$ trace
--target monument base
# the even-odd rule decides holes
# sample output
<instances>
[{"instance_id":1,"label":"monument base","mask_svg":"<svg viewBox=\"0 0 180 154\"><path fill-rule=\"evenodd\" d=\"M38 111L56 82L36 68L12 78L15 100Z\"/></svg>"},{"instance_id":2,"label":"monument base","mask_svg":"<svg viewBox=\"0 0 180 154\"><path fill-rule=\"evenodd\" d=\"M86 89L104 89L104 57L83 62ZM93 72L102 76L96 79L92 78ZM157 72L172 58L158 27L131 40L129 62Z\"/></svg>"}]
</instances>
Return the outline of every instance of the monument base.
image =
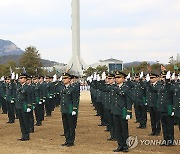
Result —
<instances>
[{"instance_id":1,"label":"monument base","mask_svg":"<svg viewBox=\"0 0 180 154\"><path fill-rule=\"evenodd\" d=\"M74 57L72 57L72 58L68 64L68 66L70 73L71 73L78 76L82 76L83 75L83 71L87 69L87 65L85 63L82 59L83 58L78 58L78 56Z\"/></svg>"}]
</instances>

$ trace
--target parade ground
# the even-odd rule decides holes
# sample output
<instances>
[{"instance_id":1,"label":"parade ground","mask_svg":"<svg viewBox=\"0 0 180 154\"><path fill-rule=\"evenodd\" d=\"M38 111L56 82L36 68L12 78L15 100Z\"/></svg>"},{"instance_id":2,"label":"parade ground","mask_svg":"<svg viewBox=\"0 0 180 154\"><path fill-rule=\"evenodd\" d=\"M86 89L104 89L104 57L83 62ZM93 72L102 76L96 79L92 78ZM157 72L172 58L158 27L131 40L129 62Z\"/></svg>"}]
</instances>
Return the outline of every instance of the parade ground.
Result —
<instances>
[{"instance_id":1,"label":"parade ground","mask_svg":"<svg viewBox=\"0 0 180 154\"><path fill-rule=\"evenodd\" d=\"M61 144L65 142L64 136L60 136L63 134L63 129L61 117L60 108L58 107L56 108L51 117L45 117L45 119L42 126L35 126L35 132L30 135L30 140L25 142L16 140L21 137L21 134L19 126L19 122L16 118L15 124L9 124L5 123L8 121L7 115L0 114L0 154L20 154L18 153L26 154L58 154L63 153L88 154L95 154L104 153L106 154L113 153L112 150L117 148L117 144L116 141L106 141L109 137L109 132L104 131L107 128L98 126L100 123L100 118L94 115L96 114L90 100L90 92L82 92L81 95L78 123L77 125L75 145L74 147L62 147ZM151 132L150 126L149 115L148 116L148 121L146 129L137 129L138 124L133 122L135 121L133 114L133 118L129 122L129 133L133 136L137 136L138 140L144 140L143 145L141 141L135 148L129 150L129 153L137 154L141 153L143 154L158 153L156 154L165 153L178 154L180 150L180 145L174 146L168 146L170 147L155 145L148 145L150 140L162 140L162 131L160 136L148 136ZM180 133L177 126L175 126L175 138L176 140L180 139Z\"/></svg>"}]
</instances>

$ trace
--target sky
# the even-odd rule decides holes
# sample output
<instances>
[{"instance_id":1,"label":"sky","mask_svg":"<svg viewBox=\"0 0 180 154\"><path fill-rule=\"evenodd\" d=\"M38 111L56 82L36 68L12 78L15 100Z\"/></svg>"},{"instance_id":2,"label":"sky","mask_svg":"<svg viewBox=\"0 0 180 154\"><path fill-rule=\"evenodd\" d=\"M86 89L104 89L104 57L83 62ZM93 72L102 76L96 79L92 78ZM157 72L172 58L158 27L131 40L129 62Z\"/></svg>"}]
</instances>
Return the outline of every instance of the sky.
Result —
<instances>
[{"instance_id":1,"label":"sky","mask_svg":"<svg viewBox=\"0 0 180 154\"><path fill-rule=\"evenodd\" d=\"M81 40L81 56L87 64L92 64L104 59L113 58L121 60L125 62L140 61L159 61L162 63L168 63L171 56L176 57L177 53L180 53L180 0L80 0ZM71 13L71 0L0 0L0 8L1 12L0 21L0 39L10 40L23 50L30 45L37 47L42 58L59 62L66 63L71 59L72 51Z\"/></svg>"}]
</instances>

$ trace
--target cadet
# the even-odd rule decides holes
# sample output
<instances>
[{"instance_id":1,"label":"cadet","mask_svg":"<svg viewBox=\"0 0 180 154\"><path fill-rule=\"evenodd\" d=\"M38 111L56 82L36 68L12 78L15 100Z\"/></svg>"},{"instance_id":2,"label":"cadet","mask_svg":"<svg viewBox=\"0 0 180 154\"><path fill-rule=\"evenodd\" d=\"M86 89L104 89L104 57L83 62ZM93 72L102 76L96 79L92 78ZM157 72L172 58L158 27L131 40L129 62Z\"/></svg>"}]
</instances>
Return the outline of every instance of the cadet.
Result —
<instances>
[{"instance_id":1,"label":"cadet","mask_svg":"<svg viewBox=\"0 0 180 154\"><path fill-rule=\"evenodd\" d=\"M160 121L160 112L158 110L158 106L157 102L158 96L156 89L159 85L158 84L158 79L159 79L157 74L153 73L151 73L148 78L148 75L146 79L147 81L147 106L149 107L150 113L151 127L152 131L150 135L154 135L158 136L159 135L161 130Z\"/></svg>"},{"instance_id":2,"label":"cadet","mask_svg":"<svg viewBox=\"0 0 180 154\"><path fill-rule=\"evenodd\" d=\"M66 72L63 76L63 88L61 92L61 108L63 124L65 136L66 141L65 142L62 146L68 146L66 147L74 146L75 136L76 119L75 115L77 115L78 109L78 107L77 100L74 100L73 94L74 88L70 83L71 79L71 75L67 73Z\"/></svg>"},{"instance_id":3,"label":"cadet","mask_svg":"<svg viewBox=\"0 0 180 154\"><path fill-rule=\"evenodd\" d=\"M165 74L161 74L162 80L161 84L157 91L158 93L158 108L160 112L162 126L164 142L160 145L165 146L169 146L173 145L174 141L174 120L173 103L173 93L174 93L172 89L172 84L170 82L170 72L167 72L166 76Z\"/></svg>"},{"instance_id":4,"label":"cadet","mask_svg":"<svg viewBox=\"0 0 180 154\"><path fill-rule=\"evenodd\" d=\"M32 82L32 77L28 75L27 77L27 81L26 81L28 88L29 94L31 94L31 103L29 104L32 104L31 111L29 112L30 118L29 116L30 124L30 133L34 133L34 116L33 112L35 105L34 89L34 88L31 82Z\"/></svg>"},{"instance_id":5,"label":"cadet","mask_svg":"<svg viewBox=\"0 0 180 154\"><path fill-rule=\"evenodd\" d=\"M16 89L16 85L12 79L11 81L11 76L7 76L9 77L6 77L6 102L8 111L8 115L9 121L6 123L14 123L15 121L15 105Z\"/></svg>"},{"instance_id":6,"label":"cadet","mask_svg":"<svg viewBox=\"0 0 180 154\"><path fill-rule=\"evenodd\" d=\"M29 132L30 134L30 113L32 109L32 103L31 99L32 95L30 92L26 83L27 77L27 75L22 73L21 75L20 73L19 80L20 84L18 88L17 89L17 95L15 107L17 108L18 116L19 114L19 120L22 136L19 140L22 141L26 141L30 139Z\"/></svg>"}]
</instances>

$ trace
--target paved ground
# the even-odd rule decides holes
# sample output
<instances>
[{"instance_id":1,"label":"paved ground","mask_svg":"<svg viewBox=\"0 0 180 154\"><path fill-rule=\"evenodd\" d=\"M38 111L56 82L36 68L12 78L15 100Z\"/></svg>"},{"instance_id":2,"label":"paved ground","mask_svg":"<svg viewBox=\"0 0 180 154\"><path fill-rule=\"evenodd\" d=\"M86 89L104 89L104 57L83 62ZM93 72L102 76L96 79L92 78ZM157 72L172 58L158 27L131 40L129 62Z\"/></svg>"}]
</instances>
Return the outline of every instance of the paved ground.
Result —
<instances>
[{"instance_id":1,"label":"paved ground","mask_svg":"<svg viewBox=\"0 0 180 154\"><path fill-rule=\"evenodd\" d=\"M60 146L60 144L64 143L64 137L60 136L63 132L62 126L61 115L59 111L61 109L56 108L54 112L52 117L46 118L41 127L35 127L35 132L31 136L31 140L27 142L16 141L21 137L19 126L19 122L17 121L13 124L7 124L7 116L0 114L0 154L8 154L12 153L14 154L18 153L29 154L58 154L62 153L89 154L96 154L103 153L107 154L112 153L112 150L116 148L116 142L111 141L107 141L107 138L109 138L109 133L104 131L106 127L100 127L96 126L100 123L99 117L94 116L95 112L90 102L90 97L88 92L83 92L81 95L80 109L79 114L78 124L76 134L76 139L75 146L70 148ZM141 153L144 154L157 153L178 154L180 150L180 146L167 147L153 146L154 145L148 146L139 144L136 148L132 149L129 153L137 154ZM138 129L136 128L137 124L134 123L134 118L129 121L129 125L130 135L137 135L139 139L144 139L142 140L151 139L162 139L162 137L152 137L147 135L150 133L150 123L148 120L148 128L144 130ZM180 140L180 133L177 127L175 127L175 138Z\"/></svg>"}]
</instances>

